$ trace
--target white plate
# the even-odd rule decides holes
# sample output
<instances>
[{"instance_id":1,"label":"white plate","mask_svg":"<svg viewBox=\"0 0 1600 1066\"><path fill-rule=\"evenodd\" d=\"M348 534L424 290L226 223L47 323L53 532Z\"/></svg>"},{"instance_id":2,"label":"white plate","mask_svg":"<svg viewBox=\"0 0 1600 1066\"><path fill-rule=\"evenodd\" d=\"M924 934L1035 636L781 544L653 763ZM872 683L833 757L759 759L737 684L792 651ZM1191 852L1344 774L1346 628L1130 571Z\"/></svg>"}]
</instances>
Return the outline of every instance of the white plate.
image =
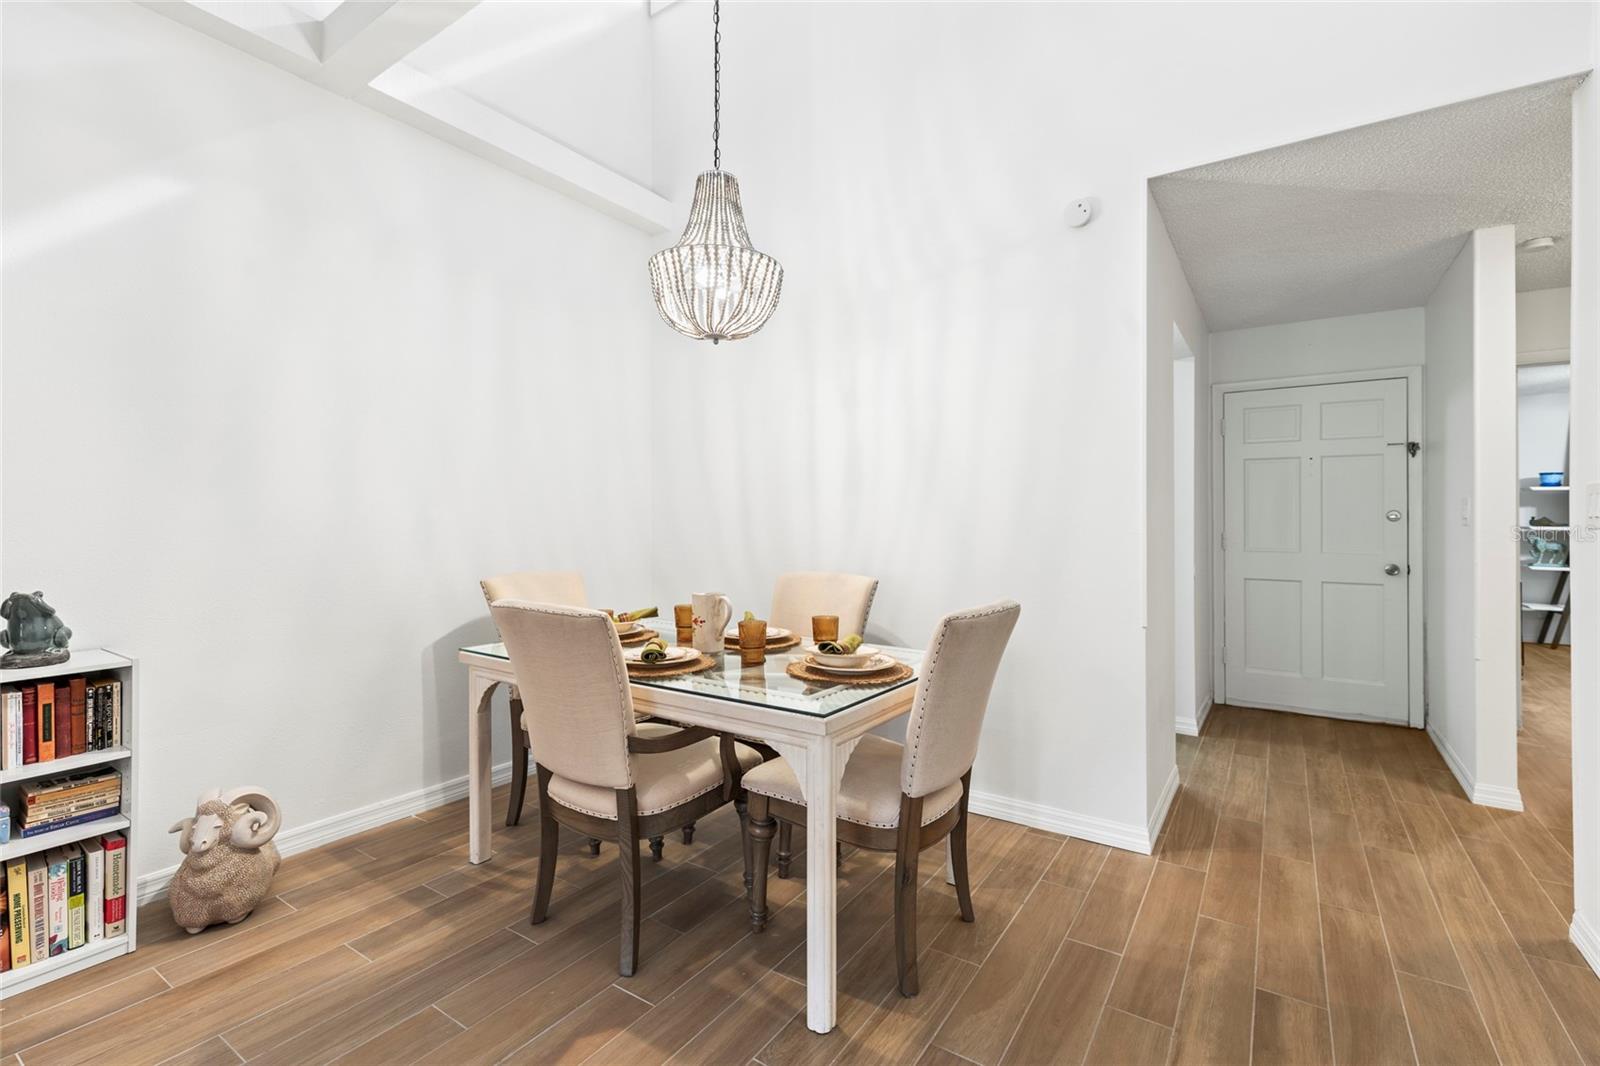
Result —
<instances>
[{"instance_id":1,"label":"white plate","mask_svg":"<svg viewBox=\"0 0 1600 1066\"><path fill-rule=\"evenodd\" d=\"M665 658L648 664L641 658L645 645L641 645L637 647L623 649L623 653L626 660L651 666L659 666L682 662L691 658L697 654L693 648L680 646L668 646Z\"/></svg>"},{"instance_id":2,"label":"white plate","mask_svg":"<svg viewBox=\"0 0 1600 1066\"><path fill-rule=\"evenodd\" d=\"M874 652L866 661L858 665L833 666L823 663L815 653L807 656L810 665L824 672L845 675L867 674L887 670L896 664L896 660L886 654ZM828 658L840 658L831 656Z\"/></svg>"},{"instance_id":3,"label":"white plate","mask_svg":"<svg viewBox=\"0 0 1600 1066\"><path fill-rule=\"evenodd\" d=\"M874 646L864 644L859 646L857 652L849 655L835 654L822 652L817 644L813 643L806 648L818 666L833 669L852 669L860 667L869 662L871 658L879 653L879 649Z\"/></svg>"},{"instance_id":4,"label":"white plate","mask_svg":"<svg viewBox=\"0 0 1600 1066\"><path fill-rule=\"evenodd\" d=\"M766 633L766 638L769 643L787 639L791 636L791 631L781 627L769 626ZM739 636L738 625L734 624L725 631L725 639L732 639L737 640Z\"/></svg>"}]
</instances>

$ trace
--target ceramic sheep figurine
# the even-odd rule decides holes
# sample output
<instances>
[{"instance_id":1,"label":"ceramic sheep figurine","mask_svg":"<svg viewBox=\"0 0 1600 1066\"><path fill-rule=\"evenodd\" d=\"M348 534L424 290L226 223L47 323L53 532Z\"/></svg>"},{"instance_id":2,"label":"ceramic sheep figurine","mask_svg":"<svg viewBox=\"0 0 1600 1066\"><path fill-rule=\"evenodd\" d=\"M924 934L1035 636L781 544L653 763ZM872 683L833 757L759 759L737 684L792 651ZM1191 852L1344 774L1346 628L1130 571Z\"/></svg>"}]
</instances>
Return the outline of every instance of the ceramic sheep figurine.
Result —
<instances>
[{"instance_id":1,"label":"ceramic sheep figurine","mask_svg":"<svg viewBox=\"0 0 1600 1066\"><path fill-rule=\"evenodd\" d=\"M242 786L225 792L214 789L200 796L194 816L180 820L168 832L181 833L179 844L185 856L169 887L169 900L176 923L193 935L212 924L241 922L266 897L281 860L271 841L282 821L277 803L262 789Z\"/></svg>"}]
</instances>

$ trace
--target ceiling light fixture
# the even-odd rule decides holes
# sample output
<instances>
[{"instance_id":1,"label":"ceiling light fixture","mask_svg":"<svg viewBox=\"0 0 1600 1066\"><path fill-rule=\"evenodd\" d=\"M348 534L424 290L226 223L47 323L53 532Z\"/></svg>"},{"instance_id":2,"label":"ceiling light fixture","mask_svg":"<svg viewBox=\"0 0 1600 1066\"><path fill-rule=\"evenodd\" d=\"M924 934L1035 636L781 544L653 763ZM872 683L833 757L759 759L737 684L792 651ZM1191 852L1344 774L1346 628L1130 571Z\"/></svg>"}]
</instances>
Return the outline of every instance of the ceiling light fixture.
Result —
<instances>
[{"instance_id":1,"label":"ceiling light fixture","mask_svg":"<svg viewBox=\"0 0 1600 1066\"><path fill-rule=\"evenodd\" d=\"M1558 237L1545 235L1531 238L1517 243L1518 252L1539 252L1548 250L1554 247L1558 241Z\"/></svg>"},{"instance_id":2,"label":"ceiling light fixture","mask_svg":"<svg viewBox=\"0 0 1600 1066\"><path fill-rule=\"evenodd\" d=\"M665 322L676 331L693 339L738 340L760 331L778 305L784 270L775 259L754 249L745 226L737 179L720 168L720 0L713 4L713 168L698 176L688 222L677 244L650 257L649 268L655 304Z\"/></svg>"}]
</instances>

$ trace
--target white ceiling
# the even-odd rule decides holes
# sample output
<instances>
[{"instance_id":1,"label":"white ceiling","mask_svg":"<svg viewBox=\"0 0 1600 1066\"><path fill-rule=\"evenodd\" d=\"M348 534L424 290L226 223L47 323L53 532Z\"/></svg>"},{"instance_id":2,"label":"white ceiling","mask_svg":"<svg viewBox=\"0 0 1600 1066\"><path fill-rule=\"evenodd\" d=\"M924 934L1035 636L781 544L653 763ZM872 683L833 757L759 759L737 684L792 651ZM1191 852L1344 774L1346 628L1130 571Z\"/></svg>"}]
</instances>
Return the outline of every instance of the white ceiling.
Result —
<instances>
[{"instance_id":1,"label":"white ceiling","mask_svg":"<svg viewBox=\"0 0 1600 1066\"><path fill-rule=\"evenodd\" d=\"M1473 228L1514 223L1518 240L1547 233L1561 238L1555 250L1518 256L1518 290L1564 287L1570 281L1570 95L1579 77L1482 98L1162 176L1151 182L1155 199L1210 329L1224 330L1423 305Z\"/></svg>"}]
</instances>

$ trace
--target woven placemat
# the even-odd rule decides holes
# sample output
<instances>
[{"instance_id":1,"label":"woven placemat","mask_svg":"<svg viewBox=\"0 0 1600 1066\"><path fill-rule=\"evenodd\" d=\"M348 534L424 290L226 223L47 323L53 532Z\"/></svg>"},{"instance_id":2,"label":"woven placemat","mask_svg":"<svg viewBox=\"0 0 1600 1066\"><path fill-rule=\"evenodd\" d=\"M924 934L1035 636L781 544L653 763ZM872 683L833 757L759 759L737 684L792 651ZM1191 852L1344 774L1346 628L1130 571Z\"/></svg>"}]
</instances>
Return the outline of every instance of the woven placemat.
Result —
<instances>
[{"instance_id":1,"label":"woven placemat","mask_svg":"<svg viewBox=\"0 0 1600 1066\"><path fill-rule=\"evenodd\" d=\"M897 662L894 667L866 675L837 675L813 668L801 658L789 663L786 669L788 675L797 679L813 682L840 684L850 686L876 686L903 681L912 677L914 672L909 665Z\"/></svg>"},{"instance_id":2,"label":"woven placemat","mask_svg":"<svg viewBox=\"0 0 1600 1066\"><path fill-rule=\"evenodd\" d=\"M679 676L701 672L716 666L715 659L703 653L699 653L696 658L683 665L668 667L651 667L629 661L627 667L630 678L639 679L652 679Z\"/></svg>"},{"instance_id":3,"label":"woven placemat","mask_svg":"<svg viewBox=\"0 0 1600 1066\"><path fill-rule=\"evenodd\" d=\"M765 646L766 652L781 652L797 646L802 642L797 634L791 633L788 637L775 641L769 639ZM738 651L740 647L738 637L725 637L724 646L727 651Z\"/></svg>"},{"instance_id":4,"label":"woven placemat","mask_svg":"<svg viewBox=\"0 0 1600 1066\"><path fill-rule=\"evenodd\" d=\"M657 631L646 627L638 631L624 635L619 635L619 641L624 646L635 646L643 644L660 635Z\"/></svg>"}]
</instances>

